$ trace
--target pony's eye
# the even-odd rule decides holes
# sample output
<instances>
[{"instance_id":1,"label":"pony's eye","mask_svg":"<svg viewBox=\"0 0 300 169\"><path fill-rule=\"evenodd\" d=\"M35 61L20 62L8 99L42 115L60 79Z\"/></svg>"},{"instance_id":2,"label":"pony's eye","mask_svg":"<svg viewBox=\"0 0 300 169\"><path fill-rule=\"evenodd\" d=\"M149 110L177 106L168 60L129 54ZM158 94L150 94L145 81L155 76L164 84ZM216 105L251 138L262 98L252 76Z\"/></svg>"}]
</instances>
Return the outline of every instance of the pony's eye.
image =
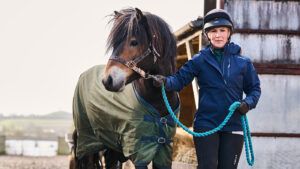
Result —
<instances>
[{"instance_id":1,"label":"pony's eye","mask_svg":"<svg viewBox=\"0 0 300 169\"><path fill-rule=\"evenodd\" d=\"M138 44L139 43L135 40L133 40L130 42L130 46L137 46Z\"/></svg>"}]
</instances>

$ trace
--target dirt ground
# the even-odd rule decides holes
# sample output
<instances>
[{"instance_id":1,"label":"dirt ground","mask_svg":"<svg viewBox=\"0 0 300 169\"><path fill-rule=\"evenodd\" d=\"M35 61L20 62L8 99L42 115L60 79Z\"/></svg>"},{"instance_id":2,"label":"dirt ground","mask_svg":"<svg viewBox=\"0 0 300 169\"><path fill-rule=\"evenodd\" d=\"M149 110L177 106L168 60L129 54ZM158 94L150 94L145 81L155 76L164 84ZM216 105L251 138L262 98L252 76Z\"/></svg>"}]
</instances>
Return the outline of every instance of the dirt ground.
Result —
<instances>
[{"instance_id":1,"label":"dirt ground","mask_svg":"<svg viewBox=\"0 0 300 169\"><path fill-rule=\"evenodd\" d=\"M68 169L69 161L69 157L67 156L41 157L37 157L17 156L0 156L0 169ZM182 129L178 129L175 137L173 142L174 146L173 161L174 160L172 167L174 169L196 169L196 160L195 151L192 139L192 137L184 132ZM133 165L129 162L127 162L123 165L123 169L134 169ZM151 165L149 165L149 169L152 169Z\"/></svg>"},{"instance_id":2,"label":"dirt ground","mask_svg":"<svg viewBox=\"0 0 300 169\"><path fill-rule=\"evenodd\" d=\"M64 156L46 157L32 157L12 156L0 156L0 169L68 169L68 156Z\"/></svg>"},{"instance_id":3,"label":"dirt ground","mask_svg":"<svg viewBox=\"0 0 300 169\"><path fill-rule=\"evenodd\" d=\"M37 157L17 156L0 156L0 169L68 169L69 161L69 157L67 156L41 157ZM174 160L172 167L174 169L196 169L196 160L195 151L192 139L192 137L184 132L182 129L178 129L175 137L173 142L174 146L173 161ZM123 166L123 169L130 169L134 168L130 162L126 162ZM150 164L148 169L152 168Z\"/></svg>"},{"instance_id":4,"label":"dirt ground","mask_svg":"<svg viewBox=\"0 0 300 169\"><path fill-rule=\"evenodd\" d=\"M68 156L64 156L46 157L33 157L13 156L0 156L0 169L68 169L68 160L69 160ZM173 162L173 169L196 169L195 165L188 164L179 162ZM131 169L134 167L128 163L124 164L123 169ZM149 166L149 169L153 167Z\"/></svg>"}]
</instances>

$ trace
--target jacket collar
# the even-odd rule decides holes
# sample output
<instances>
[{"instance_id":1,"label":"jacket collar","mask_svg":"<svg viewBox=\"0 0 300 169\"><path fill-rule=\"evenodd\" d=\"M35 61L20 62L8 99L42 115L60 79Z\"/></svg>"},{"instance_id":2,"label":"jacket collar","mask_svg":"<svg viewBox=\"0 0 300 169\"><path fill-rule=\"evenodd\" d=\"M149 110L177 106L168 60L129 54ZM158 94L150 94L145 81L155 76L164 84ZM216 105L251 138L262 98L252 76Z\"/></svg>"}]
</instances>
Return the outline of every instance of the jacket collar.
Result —
<instances>
[{"instance_id":1,"label":"jacket collar","mask_svg":"<svg viewBox=\"0 0 300 169\"><path fill-rule=\"evenodd\" d=\"M217 61L213 57L213 52L211 50L210 45L206 47L206 48L202 50L202 52L204 55L204 59L211 65L222 75L222 71ZM240 46L237 45L231 42L231 43L226 44L224 48L223 62L229 59L229 56L232 55L240 54L241 49Z\"/></svg>"}]
</instances>

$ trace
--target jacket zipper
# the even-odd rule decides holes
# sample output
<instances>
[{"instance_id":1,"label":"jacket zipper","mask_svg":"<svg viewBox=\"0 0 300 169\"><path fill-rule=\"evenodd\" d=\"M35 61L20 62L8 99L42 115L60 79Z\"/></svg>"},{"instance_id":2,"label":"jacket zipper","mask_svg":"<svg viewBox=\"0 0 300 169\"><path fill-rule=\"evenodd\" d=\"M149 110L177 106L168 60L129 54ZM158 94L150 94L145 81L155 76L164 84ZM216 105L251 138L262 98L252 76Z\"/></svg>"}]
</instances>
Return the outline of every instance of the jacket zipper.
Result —
<instances>
[{"instance_id":1,"label":"jacket zipper","mask_svg":"<svg viewBox=\"0 0 300 169\"><path fill-rule=\"evenodd\" d=\"M222 64L222 77L225 84L227 85L227 82L225 77L224 76L224 66L225 68L224 63L224 59L225 57L223 53Z\"/></svg>"},{"instance_id":2,"label":"jacket zipper","mask_svg":"<svg viewBox=\"0 0 300 169\"><path fill-rule=\"evenodd\" d=\"M231 60L229 56L229 63L227 69L227 77L229 80L230 70L231 64Z\"/></svg>"}]
</instances>

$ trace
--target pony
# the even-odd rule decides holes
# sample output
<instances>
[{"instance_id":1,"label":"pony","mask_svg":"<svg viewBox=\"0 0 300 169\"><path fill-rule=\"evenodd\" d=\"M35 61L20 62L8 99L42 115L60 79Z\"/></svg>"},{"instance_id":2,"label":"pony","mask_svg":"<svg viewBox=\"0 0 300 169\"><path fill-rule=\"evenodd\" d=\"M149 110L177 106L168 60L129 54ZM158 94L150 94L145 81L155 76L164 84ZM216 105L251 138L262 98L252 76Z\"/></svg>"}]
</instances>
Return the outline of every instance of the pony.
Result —
<instances>
[{"instance_id":1,"label":"pony","mask_svg":"<svg viewBox=\"0 0 300 169\"><path fill-rule=\"evenodd\" d=\"M75 130L73 135L74 143L74 155L75 163L71 164L77 168L91 169L96 168L104 168L104 163L106 168L120 168L125 160L131 160L136 169L146 169L152 161L153 169L167 169L171 168L172 160L172 139L175 135L176 125L168 113L163 101L160 88L155 86L154 79L156 74L165 75L169 75L174 73L176 69L176 40L170 29L170 27L163 19L156 15L147 12L143 12L137 8L127 8L119 11L115 11L110 22L113 24L107 40L107 52L111 50L111 55L105 67L98 65L91 68L81 74L76 87L73 102L73 115ZM172 91L167 91L167 95L172 109L178 113L180 106L179 98L177 93ZM99 160L99 152L101 152L105 160Z\"/></svg>"}]
</instances>

